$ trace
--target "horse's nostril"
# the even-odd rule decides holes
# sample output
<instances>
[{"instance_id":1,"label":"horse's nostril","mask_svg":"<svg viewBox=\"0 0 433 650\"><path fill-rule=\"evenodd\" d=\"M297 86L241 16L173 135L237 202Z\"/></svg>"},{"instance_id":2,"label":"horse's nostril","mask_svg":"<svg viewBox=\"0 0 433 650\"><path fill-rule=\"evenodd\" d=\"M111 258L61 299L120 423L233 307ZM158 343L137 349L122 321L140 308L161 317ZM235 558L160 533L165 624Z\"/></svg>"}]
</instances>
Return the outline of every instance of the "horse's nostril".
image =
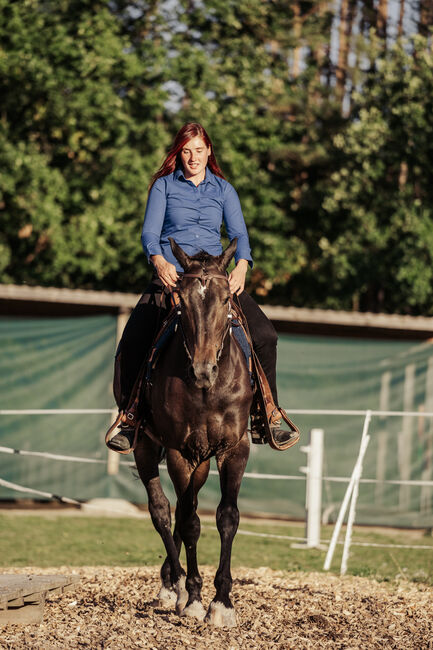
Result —
<instances>
[{"instance_id":1,"label":"horse's nostril","mask_svg":"<svg viewBox=\"0 0 433 650\"><path fill-rule=\"evenodd\" d=\"M218 369L217 365L213 365L212 368L212 374L215 376L218 370Z\"/></svg>"}]
</instances>

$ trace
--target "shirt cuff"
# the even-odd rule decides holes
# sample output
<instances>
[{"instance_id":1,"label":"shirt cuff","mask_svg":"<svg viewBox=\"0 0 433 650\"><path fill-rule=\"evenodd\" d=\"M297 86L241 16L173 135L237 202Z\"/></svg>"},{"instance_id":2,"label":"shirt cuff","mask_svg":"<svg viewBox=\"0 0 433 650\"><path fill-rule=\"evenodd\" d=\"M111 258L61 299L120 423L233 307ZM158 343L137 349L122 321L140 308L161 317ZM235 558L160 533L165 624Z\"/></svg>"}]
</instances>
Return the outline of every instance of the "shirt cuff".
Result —
<instances>
[{"instance_id":1,"label":"shirt cuff","mask_svg":"<svg viewBox=\"0 0 433 650\"><path fill-rule=\"evenodd\" d=\"M143 233L141 238L144 251L146 255L149 262L152 255L161 255L163 254L161 246L159 241L159 237L152 233Z\"/></svg>"},{"instance_id":2,"label":"shirt cuff","mask_svg":"<svg viewBox=\"0 0 433 650\"><path fill-rule=\"evenodd\" d=\"M248 261L250 267L253 268L253 263L249 241L247 236L238 235L238 239L237 248L235 254L235 262L237 263L240 259L244 259Z\"/></svg>"}]
</instances>

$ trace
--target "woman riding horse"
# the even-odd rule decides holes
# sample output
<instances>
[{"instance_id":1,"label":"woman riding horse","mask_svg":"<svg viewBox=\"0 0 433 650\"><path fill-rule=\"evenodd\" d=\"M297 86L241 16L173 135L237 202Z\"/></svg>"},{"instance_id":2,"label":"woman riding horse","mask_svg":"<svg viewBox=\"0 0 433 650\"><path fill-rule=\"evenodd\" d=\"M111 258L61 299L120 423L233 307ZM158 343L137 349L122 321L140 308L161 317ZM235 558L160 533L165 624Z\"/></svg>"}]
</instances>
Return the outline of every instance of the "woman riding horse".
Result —
<instances>
[{"instance_id":1,"label":"woman riding horse","mask_svg":"<svg viewBox=\"0 0 433 650\"><path fill-rule=\"evenodd\" d=\"M154 278L134 309L124 330L118 351L114 387L115 397L120 410L127 407L138 374L156 333L157 324L161 322L161 303L166 316L168 308L164 301L168 293L176 286L183 269L173 253L169 239L174 239L190 257L201 250L214 256L222 253L220 230L223 220L230 240L237 238L235 266L228 277L230 293L236 295L246 319L255 351L268 381L274 403L278 404L276 380L276 358L277 334L272 324L256 303L244 290L246 273L252 261L248 235L238 195L232 185L226 181L217 163L210 137L199 123L187 123L178 132L164 162L152 179L145 214L141 238L144 250L155 271ZM123 453L132 447L135 431L125 422L121 422L118 433L106 444L113 450ZM281 429L281 421L271 423L270 429L275 448L287 448L295 432ZM251 434L253 442L263 442L263 426L257 416L252 418Z\"/></svg>"}]
</instances>

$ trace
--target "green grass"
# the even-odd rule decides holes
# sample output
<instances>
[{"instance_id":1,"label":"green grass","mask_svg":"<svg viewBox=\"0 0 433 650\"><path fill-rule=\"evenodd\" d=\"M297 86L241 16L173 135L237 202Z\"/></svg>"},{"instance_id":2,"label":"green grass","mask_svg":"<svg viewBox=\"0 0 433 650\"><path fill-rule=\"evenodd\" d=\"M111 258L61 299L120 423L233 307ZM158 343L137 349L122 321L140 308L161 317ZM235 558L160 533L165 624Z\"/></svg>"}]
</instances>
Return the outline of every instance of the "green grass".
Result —
<instances>
[{"instance_id":1,"label":"green grass","mask_svg":"<svg viewBox=\"0 0 433 650\"><path fill-rule=\"evenodd\" d=\"M37 566L41 567L93 565L130 566L160 564L165 556L163 546L149 519L116 518L34 514L28 515L0 514L0 566ZM432 550L395 549L352 546L349 561L348 574L372 577L382 581L403 578L433 585L433 538L416 531L377 529L372 530L356 526L353 536L353 541L387 544L430 545ZM256 537L238 534L235 539L232 558L232 567L244 566L255 568L262 566L289 571L322 571L325 551L313 549L295 549L291 547L291 540ZM219 557L219 536L212 521L205 518L202 522L202 532L199 544L199 564L217 566ZM303 537L303 527L297 524L285 523L252 522L245 519L241 521L240 530L284 536ZM338 545L331 570L338 572L341 558L342 546ZM329 540L333 527L323 527L321 540Z\"/></svg>"}]
</instances>

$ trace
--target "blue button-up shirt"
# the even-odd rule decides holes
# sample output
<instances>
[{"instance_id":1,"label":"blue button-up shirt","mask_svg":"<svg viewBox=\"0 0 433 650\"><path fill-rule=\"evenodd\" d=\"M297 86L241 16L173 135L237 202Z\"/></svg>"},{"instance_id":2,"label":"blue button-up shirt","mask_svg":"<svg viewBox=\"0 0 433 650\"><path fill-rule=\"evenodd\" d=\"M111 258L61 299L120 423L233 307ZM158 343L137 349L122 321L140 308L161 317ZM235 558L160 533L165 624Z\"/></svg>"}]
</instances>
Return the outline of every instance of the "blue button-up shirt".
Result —
<instances>
[{"instance_id":1,"label":"blue button-up shirt","mask_svg":"<svg viewBox=\"0 0 433 650\"><path fill-rule=\"evenodd\" d=\"M212 255L219 255L222 251L220 230L223 219L229 239L238 238L235 260L247 259L252 267L252 259L248 235L238 195L232 185L225 180L215 175L207 166L205 178L197 187L192 181L185 179L182 168L166 176L158 178L149 192L141 238L144 250L149 259L151 255L162 254L166 260L174 264L179 272L183 270L172 253L168 237L172 237L189 256L203 250Z\"/></svg>"}]
</instances>

